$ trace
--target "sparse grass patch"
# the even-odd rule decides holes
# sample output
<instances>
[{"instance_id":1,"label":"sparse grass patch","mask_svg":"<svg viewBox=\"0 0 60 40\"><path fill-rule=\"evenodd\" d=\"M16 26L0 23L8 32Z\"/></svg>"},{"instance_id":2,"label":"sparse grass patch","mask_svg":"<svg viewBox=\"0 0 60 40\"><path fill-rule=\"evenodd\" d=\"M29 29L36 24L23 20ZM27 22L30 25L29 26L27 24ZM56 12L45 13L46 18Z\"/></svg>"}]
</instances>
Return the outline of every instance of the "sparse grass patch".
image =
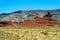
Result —
<instances>
[{"instance_id":1,"label":"sparse grass patch","mask_svg":"<svg viewBox=\"0 0 60 40\"><path fill-rule=\"evenodd\" d=\"M44 28L46 29L43 28L41 29L0 29L0 39L3 40L60 40L60 28Z\"/></svg>"}]
</instances>

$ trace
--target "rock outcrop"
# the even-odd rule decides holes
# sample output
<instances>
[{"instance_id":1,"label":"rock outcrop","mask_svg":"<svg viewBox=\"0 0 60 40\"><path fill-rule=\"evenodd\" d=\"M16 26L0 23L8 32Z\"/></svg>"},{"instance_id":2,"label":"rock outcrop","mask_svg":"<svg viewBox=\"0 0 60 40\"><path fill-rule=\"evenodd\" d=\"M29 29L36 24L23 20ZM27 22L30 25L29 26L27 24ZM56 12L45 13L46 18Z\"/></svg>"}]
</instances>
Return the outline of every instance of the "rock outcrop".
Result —
<instances>
[{"instance_id":1,"label":"rock outcrop","mask_svg":"<svg viewBox=\"0 0 60 40\"><path fill-rule=\"evenodd\" d=\"M56 23L58 23L56 19L50 18L49 17L43 18L36 16L32 21L26 20L25 20L21 23L19 25L20 27L29 28L33 28L37 27L35 28L44 27L48 27L46 26L50 27L54 27L54 26L58 24Z\"/></svg>"},{"instance_id":2,"label":"rock outcrop","mask_svg":"<svg viewBox=\"0 0 60 40\"><path fill-rule=\"evenodd\" d=\"M0 22L0 24L2 24L3 27L4 25L9 28L11 27L12 28L16 28L14 27L19 28L40 28L51 27L58 27L59 24L60 26L60 23L55 19L48 17L43 18L36 16L36 18L35 16L33 20L25 20L22 22ZM7 24L4 24L5 23ZM0 26L1 26L2 25L0 25ZM56 25L57 25L58 26L56 26Z\"/></svg>"}]
</instances>

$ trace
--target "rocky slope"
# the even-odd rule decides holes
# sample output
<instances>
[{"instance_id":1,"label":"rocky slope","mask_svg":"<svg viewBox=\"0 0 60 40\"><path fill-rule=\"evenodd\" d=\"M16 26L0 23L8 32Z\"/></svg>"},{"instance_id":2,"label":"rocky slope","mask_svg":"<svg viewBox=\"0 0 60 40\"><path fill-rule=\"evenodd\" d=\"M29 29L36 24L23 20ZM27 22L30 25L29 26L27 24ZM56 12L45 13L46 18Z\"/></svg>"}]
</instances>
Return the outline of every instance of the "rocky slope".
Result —
<instances>
[{"instance_id":1,"label":"rocky slope","mask_svg":"<svg viewBox=\"0 0 60 40\"><path fill-rule=\"evenodd\" d=\"M47 18L43 18L37 16L32 20L33 21L25 20L21 23L20 22L19 26L24 27L29 27L31 28L38 27L36 28L41 27L57 27L55 26L59 24L58 23L56 19L45 17Z\"/></svg>"},{"instance_id":2,"label":"rocky slope","mask_svg":"<svg viewBox=\"0 0 60 40\"><path fill-rule=\"evenodd\" d=\"M60 18L60 10L35 10L24 11L18 10L20 11L16 11L11 13L4 14L0 14L1 16L0 17L0 21L10 21L19 22L24 21L21 19L30 20L31 20L36 16L42 17L47 14L48 11L54 16L51 16L59 21L60 21L60 20L59 16Z\"/></svg>"},{"instance_id":3,"label":"rocky slope","mask_svg":"<svg viewBox=\"0 0 60 40\"><path fill-rule=\"evenodd\" d=\"M33 20L24 20L23 22L5 22L5 23L8 23L5 25L5 28L48 28L48 27L60 27L60 23L55 19L54 18L45 17L45 18L39 17L39 16L35 16L33 19ZM2 25L3 28L4 24ZM1 23L1 22L0 23ZM4 22L3 22L4 23Z\"/></svg>"}]
</instances>

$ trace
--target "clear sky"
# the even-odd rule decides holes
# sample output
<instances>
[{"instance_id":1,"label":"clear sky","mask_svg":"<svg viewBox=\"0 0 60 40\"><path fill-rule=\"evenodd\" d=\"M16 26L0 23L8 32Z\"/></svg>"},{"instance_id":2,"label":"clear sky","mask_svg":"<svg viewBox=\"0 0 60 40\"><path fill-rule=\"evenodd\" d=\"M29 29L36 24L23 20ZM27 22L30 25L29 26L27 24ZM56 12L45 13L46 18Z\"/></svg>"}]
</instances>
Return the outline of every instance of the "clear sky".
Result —
<instances>
[{"instance_id":1,"label":"clear sky","mask_svg":"<svg viewBox=\"0 0 60 40\"><path fill-rule=\"evenodd\" d=\"M18 10L38 10L36 9L46 10L59 9L60 9L60 0L0 0L0 13L8 13Z\"/></svg>"}]
</instances>

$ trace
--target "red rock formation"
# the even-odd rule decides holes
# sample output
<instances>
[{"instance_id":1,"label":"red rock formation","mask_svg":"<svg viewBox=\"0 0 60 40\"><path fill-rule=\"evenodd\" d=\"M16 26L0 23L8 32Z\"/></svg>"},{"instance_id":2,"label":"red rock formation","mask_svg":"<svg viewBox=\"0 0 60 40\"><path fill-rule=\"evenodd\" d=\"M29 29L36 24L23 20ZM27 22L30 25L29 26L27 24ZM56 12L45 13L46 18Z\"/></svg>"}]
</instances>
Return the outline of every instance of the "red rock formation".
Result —
<instances>
[{"instance_id":1,"label":"red rock formation","mask_svg":"<svg viewBox=\"0 0 60 40\"><path fill-rule=\"evenodd\" d=\"M45 27L54 26L55 24L56 22L57 24L57 20L49 17L42 18L37 16L31 21L27 20L24 20L24 21L20 23L14 22L8 22L9 26L12 25L15 27L24 28L34 28Z\"/></svg>"},{"instance_id":2,"label":"red rock formation","mask_svg":"<svg viewBox=\"0 0 60 40\"><path fill-rule=\"evenodd\" d=\"M28 27L30 28L34 27L32 28L37 27L48 26L53 26L53 24L57 22L56 20L48 17L44 18L42 18L37 16L33 19L35 20L30 21L26 20L21 23L20 22L20 26L28 28Z\"/></svg>"}]
</instances>

